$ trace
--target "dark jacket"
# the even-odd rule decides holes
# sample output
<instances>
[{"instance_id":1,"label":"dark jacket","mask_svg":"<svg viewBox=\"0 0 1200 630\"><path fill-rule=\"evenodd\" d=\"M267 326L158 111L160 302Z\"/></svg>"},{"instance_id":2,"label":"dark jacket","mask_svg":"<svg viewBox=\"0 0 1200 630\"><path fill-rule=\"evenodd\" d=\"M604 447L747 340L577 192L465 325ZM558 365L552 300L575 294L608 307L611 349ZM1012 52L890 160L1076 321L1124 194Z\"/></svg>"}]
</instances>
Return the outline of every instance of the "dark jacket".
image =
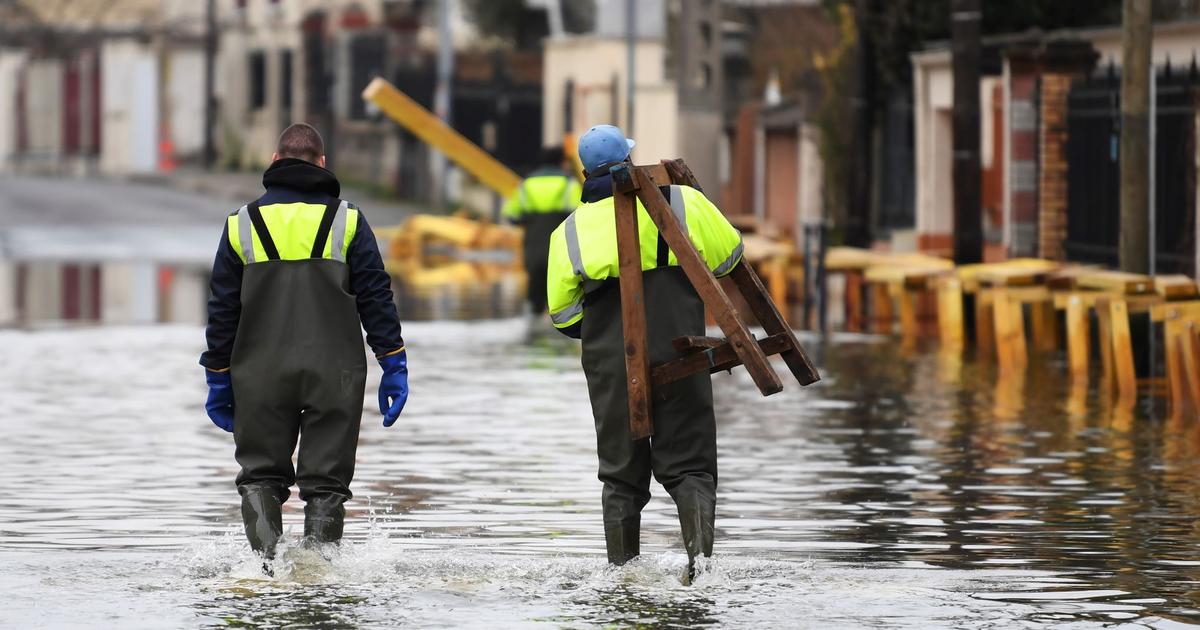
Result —
<instances>
[{"instance_id":1,"label":"dark jacket","mask_svg":"<svg viewBox=\"0 0 1200 630\"><path fill-rule=\"evenodd\" d=\"M346 262L349 267L351 292L355 295L360 318L367 335L367 342L378 357L404 347L401 328L391 289L391 279L385 270L376 239L360 209L357 226L347 252ZM211 279L211 294L208 304L207 350L200 359L201 366L219 371L228 367L241 311L241 287L244 264L229 241L227 222L216 254ZM323 204L340 194L340 183L330 171L299 159L285 158L273 163L263 175L263 184L266 191L258 200L261 206L283 203L302 203Z\"/></svg>"}]
</instances>

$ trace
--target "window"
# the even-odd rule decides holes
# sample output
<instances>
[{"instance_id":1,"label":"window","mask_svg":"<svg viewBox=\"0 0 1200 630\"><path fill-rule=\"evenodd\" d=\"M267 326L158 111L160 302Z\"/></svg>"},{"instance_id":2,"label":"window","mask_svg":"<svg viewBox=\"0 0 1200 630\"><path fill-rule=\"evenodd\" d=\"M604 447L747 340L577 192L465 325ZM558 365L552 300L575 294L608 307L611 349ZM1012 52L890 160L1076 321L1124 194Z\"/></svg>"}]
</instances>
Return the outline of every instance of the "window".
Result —
<instances>
[{"instance_id":1,"label":"window","mask_svg":"<svg viewBox=\"0 0 1200 630\"><path fill-rule=\"evenodd\" d=\"M293 102L293 52L289 49L281 50L280 61L280 102L281 106L285 111L291 109Z\"/></svg>"},{"instance_id":2,"label":"window","mask_svg":"<svg viewBox=\"0 0 1200 630\"><path fill-rule=\"evenodd\" d=\"M252 112L263 108L266 104L266 62L265 53L260 50L249 52L248 65L248 75L249 83L248 87L249 107Z\"/></svg>"}]
</instances>

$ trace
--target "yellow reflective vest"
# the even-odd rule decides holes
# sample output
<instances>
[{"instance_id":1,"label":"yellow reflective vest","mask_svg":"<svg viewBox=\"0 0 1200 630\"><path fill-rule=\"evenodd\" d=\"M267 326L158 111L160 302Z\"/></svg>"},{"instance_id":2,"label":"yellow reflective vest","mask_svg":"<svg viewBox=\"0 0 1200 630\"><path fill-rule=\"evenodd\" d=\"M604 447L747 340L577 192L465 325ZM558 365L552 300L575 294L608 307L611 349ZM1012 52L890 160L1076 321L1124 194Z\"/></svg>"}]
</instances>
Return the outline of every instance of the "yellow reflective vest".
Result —
<instances>
[{"instance_id":1,"label":"yellow reflective vest","mask_svg":"<svg viewBox=\"0 0 1200 630\"><path fill-rule=\"evenodd\" d=\"M560 329L571 326L583 319L585 294L604 280L620 277L613 197L590 203L581 204L551 236L547 283L548 305L554 325ZM675 216L709 268L718 277L728 275L742 259L743 247L741 236L714 204L698 190L685 186L669 186L668 199ZM642 270L658 268L658 230L639 200L637 210ZM667 266L678 266L678 260L673 252L668 255Z\"/></svg>"},{"instance_id":2,"label":"yellow reflective vest","mask_svg":"<svg viewBox=\"0 0 1200 630\"><path fill-rule=\"evenodd\" d=\"M325 204L318 204L297 202L266 205L259 208L263 221L277 250L281 260L297 260L310 258L313 253L313 247L326 208ZM238 212L228 218L228 238L234 250L245 264L268 261L267 254L258 234L253 228L248 206L243 206ZM345 261L345 257L358 225L358 209L347 201L340 201L323 250L323 258Z\"/></svg>"},{"instance_id":3,"label":"yellow reflective vest","mask_svg":"<svg viewBox=\"0 0 1200 630\"><path fill-rule=\"evenodd\" d=\"M504 215L515 222L530 214L565 213L579 205L582 191L581 185L575 178L557 173L534 175L523 180L515 193L506 203L503 209Z\"/></svg>"}]
</instances>

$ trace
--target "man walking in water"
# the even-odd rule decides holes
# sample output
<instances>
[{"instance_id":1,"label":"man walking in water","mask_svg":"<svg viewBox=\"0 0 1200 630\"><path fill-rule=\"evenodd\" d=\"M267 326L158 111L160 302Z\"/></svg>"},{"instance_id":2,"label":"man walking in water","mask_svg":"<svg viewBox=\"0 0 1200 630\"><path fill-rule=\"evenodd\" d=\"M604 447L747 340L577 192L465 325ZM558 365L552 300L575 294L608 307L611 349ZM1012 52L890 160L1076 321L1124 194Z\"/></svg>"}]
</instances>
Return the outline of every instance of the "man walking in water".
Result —
<instances>
[{"instance_id":1,"label":"man walking in water","mask_svg":"<svg viewBox=\"0 0 1200 630\"><path fill-rule=\"evenodd\" d=\"M546 288L548 246L551 234L579 204L581 192L579 182L572 174L562 146L555 146L543 150L541 158L542 165L522 181L517 190L504 206L503 213L509 220L523 228L523 261L527 276L528 300L532 316L536 319L545 317L547 293Z\"/></svg>"},{"instance_id":2,"label":"man walking in water","mask_svg":"<svg viewBox=\"0 0 1200 630\"><path fill-rule=\"evenodd\" d=\"M282 532L281 507L296 482L305 505L304 540L318 544L340 541L355 460L367 370L361 329L384 371L378 394L384 427L394 424L408 397L406 353L390 284L372 231L357 206L340 199L340 182L325 167L323 140L309 124L293 124L283 132L263 180L266 193L228 217L213 265L206 352L201 357L210 390L205 409L215 425L233 434L240 471L236 479L246 535L253 549L271 560ZM296 469L291 461L299 441Z\"/></svg>"},{"instance_id":3,"label":"man walking in water","mask_svg":"<svg viewBox=\"0 0 1200 630\"><path fill-rule=\"evenodd\" d=\"M600 125L589 130L579 141L579 154L586 172L581 204L551 236L548 269L548 305L553 323L563 334L582 339L582 359L596 426L606 546L609 562L620 565L639 554L640 512L649 500L651 472L670 494L677 506L691 577L696 557L712 555L717 475L716 431L711 382L708 373L699 373L653 390L654 437L632 442L630 434L618 258L611 167L627 161L634 143L613 125ZM704 304L639 201L637 215L643 273L648 357L653 364L677 357L671 341L682 336L705 334ZM730 273L742 259L741 235L700 191L683 185L661 188L682 228L710 268L719 277Z\"/></svg>"}]
</instances>

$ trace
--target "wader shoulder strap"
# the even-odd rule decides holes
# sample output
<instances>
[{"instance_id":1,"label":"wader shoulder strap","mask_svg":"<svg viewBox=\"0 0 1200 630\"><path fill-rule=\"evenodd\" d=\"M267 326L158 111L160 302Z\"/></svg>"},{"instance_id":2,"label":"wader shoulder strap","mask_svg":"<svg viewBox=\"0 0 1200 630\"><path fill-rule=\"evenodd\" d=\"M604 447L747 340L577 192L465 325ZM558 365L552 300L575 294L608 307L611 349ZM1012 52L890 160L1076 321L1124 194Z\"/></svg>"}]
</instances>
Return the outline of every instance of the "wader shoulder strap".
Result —
<instances>
[{"instance_id":1,"label":"wader shoulder strap","mask_svg":"<svg viewBox=\"0 0 1200 630\"><path fill-rule=\"evenodd\" d=\"M261 214L259 207L259 202L256 200L248 205L247 210L255 231L258 235L260 241L268 260L280 260L278 251L268 230Z\"/></svg>"},{"instance_id":2,"label":"wader shoulder strap","mask_svg":"<svg viewBox=\"0 0 1200 630\"><path fill-rule=\"evenodd\" d=\"M324 212L314 242L310 258L322 258L325 244L329 238L329 234L334 222L335 217L342 202L337 198L331 198L326 204ZM331 257L336 258L335 248L340 249L340 243L331 243Z\"/></svg>"}]
</instances>

